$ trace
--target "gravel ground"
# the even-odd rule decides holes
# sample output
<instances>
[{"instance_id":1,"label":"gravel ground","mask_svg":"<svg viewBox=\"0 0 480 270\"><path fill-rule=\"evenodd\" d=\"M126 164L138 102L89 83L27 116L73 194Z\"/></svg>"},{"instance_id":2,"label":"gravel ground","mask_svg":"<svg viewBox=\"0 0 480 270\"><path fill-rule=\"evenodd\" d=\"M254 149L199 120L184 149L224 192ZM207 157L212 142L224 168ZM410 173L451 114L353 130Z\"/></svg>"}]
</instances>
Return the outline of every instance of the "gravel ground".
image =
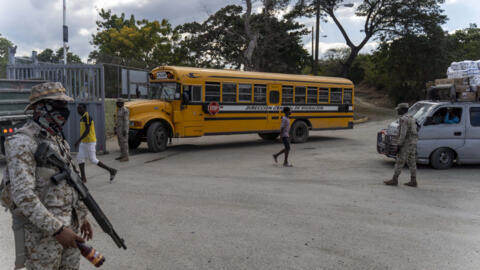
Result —
<instances>
[{"instance_id":1,"label":"gravel ground","mask_svg":"<svg viewBox=\"0 0 480 270\"><path fill-rule=\"evenodd\" d=\"M284 168L273 163L272 154L281 149L281 143L264 142L254 135L206 137L176 140L166 152L155 154L146 152L144 145L132 155L129 163L119 163L113 160L118 153L115 142L109 141L111 155L100 156L101 160L120 169L115 182L110 184L106 173L92 165L87 165L89 181L88 187L121 236L125 238L128 250L121 250L96 226L91 244L106 256L107 261L102 269L443 269L477 269L480 264L480 217L478 213L480 182L478 178L480 166L458 166L446 171L438 171L422 165L418 171L419 188L385 186L381 183L393 174L393 161L376 153L375 145L377 129L387 126L388 120L357 125L354 130L321 132L312 132L310 140L304 144L293 145L291 158L294 168ZM0 219L0 269L12 269L14 256L9 214L1 211ZM408 181L408 170L404 168L401 183ZM82 259L82 269L93 269L86 260Z\"/></svg>"}]
</instances>

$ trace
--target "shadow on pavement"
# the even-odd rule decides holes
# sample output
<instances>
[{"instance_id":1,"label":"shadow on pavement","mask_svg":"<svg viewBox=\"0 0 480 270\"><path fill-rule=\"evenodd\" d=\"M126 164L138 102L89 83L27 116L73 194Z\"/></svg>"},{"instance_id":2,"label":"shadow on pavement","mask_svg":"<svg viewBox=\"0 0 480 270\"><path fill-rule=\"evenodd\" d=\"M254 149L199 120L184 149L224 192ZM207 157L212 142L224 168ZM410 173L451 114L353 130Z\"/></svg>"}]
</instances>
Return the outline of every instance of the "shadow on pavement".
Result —
<instances>
[{"instance_id":1,"label":"shadow on pavement","mask_svg":"<svg viewBox=\"0 0 480 270\"><path fill-rule=\"evenodd\" d=\"M167 153L171 151L179 151L183 152L192 151L206 151L211 150L232 149L254 147L269 145L278 145L282 142L278 139L274 141L269 141L258 139L259 140L243 141L237 141L217 143L199 144L181 144L169 145L165 151L163 151ZM351 139L337 137L311 136L306 143L296 145L304 146L307 148L311 148L311 145L308 143L321 142L343 141L347 141ZM139 148L134 150L130 150L130 155L132 156L150 153L147 147L146 143L142 143Z\"/></svg>"}]
</instances>

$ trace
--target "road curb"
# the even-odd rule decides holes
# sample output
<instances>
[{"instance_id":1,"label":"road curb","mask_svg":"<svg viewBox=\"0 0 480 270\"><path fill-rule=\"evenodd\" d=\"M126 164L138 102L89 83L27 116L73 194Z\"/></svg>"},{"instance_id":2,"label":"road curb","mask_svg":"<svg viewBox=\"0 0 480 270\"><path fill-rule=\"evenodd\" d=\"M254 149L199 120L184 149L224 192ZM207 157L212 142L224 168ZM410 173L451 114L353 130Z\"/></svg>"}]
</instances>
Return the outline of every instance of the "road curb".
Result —
<instances>
[{"instance_id":1,"label":"road curb","mask_svg":"<svg viewBox=\"0 0 480 270\"><path fill-rule=\"evenodd\" d=\"M364 117L364 118L354 120L353 123L355 124L359 124L368 122L369 118L368 117Z\"/></svg>"}]
</instances>

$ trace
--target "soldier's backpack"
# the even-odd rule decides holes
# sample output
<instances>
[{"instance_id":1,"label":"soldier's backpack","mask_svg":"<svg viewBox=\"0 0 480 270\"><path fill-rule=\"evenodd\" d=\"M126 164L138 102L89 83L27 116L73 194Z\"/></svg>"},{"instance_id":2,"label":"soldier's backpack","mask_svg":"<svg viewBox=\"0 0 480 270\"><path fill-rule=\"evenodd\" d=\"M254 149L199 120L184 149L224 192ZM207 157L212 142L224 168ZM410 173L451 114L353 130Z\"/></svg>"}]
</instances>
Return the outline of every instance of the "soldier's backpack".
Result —
<instances>
[{"instance_id":1,"label":"soldier's backpack","mask_svg":"<svg viewBox=\"0 0 480 270\"><path fill-rule=\"evenodd\" d=\"M11 181L8 170L8 165L4 171L2 180L0 184L0 203L5 209L5 211L10 211L12 215L12 229L14 233L15 249L15 269L20 269L25 267L26 258L25 247L25 234L24 227L28 220L17 208L13 200L11 188ZM32 138L38 143L38 139L30 132L24 129L20 129L15 132L17 133L21 133L26 135ZM46 195L46 189L45 193L41 194L42 200Z\"/></svg>"},{"instance_id":2,"label":"soldier's backpack","mask_svg":"<svg viewBox=\"0 0 480 270\"><path fill-rule=\"evenodd\" d=\"M20 269L25 267L26 256L25 251L25 235L24 226L27 221L26 219L20 212L16 207L13 201L11 194L11 188L8 167L4 169L2 181L0 184L0 202L3 207L5 207L5 211L10 211L12 215L12 229L14 233L15 249L15 269Z\"/></svg>"}]
</instances>

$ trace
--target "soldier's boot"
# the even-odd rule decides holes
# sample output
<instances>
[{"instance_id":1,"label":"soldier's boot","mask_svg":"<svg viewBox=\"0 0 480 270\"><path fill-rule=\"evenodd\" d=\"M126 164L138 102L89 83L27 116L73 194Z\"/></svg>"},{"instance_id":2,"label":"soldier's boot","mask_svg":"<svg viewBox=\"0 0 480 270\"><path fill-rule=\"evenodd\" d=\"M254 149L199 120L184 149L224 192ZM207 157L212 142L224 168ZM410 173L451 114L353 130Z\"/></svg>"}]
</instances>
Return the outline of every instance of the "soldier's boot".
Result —
<instances>
[{"instance_id":1,"label":"soldier's boot","mask_svg":"<svg viewBox=\"0 0 480 270\"><path fill-rule=\"evenodd\" d=\"M123 158L123 156L118 156L120 157L115 158L115 160L119 160Z\"/></svg>"},{"instance_id":2,"label":"soldier's boot","mask_svg":"<svg viewBox=\"0 0 480 270\"><path fill-rule=\"evenodd\" d=\"M128 156L124 156L126 157L121 157L123 158L119 159L120 162L124 162L129 161L129 157Z\"/></svg>"},{"instance_id":3,"label":"soldier's boot","mask_svg":"<svg viewBox=\"0 0 480 270\"><path fill-rule=\"evenodd\" d=\"M414 187L418 187L416 186L418 185L416 180L416 176L412 176L411 179L411 181L407 183L404 184L407 186Z\"/></svg>"},{"instance_id":4,"label":"soldier's boot","mask_svg":"<svg viewBox=\"0 0 480 270\"><path fill-rule=\"evenodd\" d=\"M384 182L385 185L393 186L397 186L398 184L398 175L395 174L392 178L391 180L385 181Z\"/></svg>"}]
</instances>

